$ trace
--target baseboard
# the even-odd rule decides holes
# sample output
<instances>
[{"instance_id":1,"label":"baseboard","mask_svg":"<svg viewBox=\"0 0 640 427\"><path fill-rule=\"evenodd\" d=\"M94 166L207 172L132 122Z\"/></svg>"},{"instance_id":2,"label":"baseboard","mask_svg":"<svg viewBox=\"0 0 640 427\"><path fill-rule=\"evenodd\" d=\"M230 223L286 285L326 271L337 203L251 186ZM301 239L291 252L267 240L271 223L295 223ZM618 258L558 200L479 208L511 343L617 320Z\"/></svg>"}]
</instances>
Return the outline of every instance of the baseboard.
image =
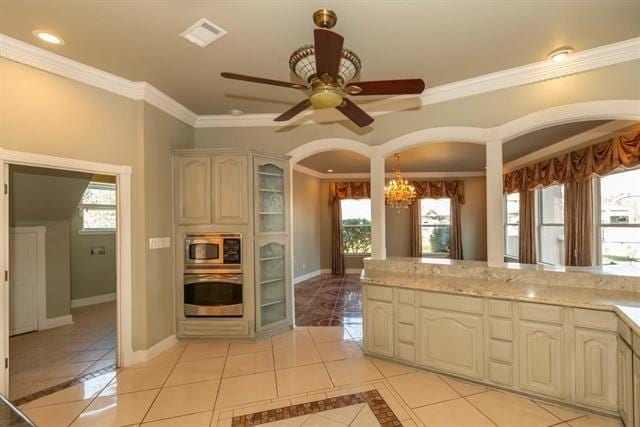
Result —
<instances>
[{"instance_id":1,"label":"baseboard","mask_svg":"<svg viewBox=\"0 0 640 427\"><path fill-rule=\"evenodd\" d=\"M156 344L149 348L145 350L139 350L134 352L133 357L133 363L143 363L148 361L159 355L161 353L178 343L178 340L175 334L168 337Z\"/></svg>"},{"instance_id":2,"label":"baseboard","mask_svg":"<svg viewBox=\"0 0 640 427\"><path fill-rule=\"evenodd\" d=\"M294 284L298 284L299 283L313 278L318 276L322 274L322 270L318 269L309 273L295 277L294 280Z\"/></svg>"},{"instance_id":3,"label":"baseboard","mask_svg":"<svg viewBox=\"0 0 640 427\"><path fill-rule=\"evenodd\" d=\"M103 303L107 302L116 301L117 296L115 292L108 294L104 294L91 297L77 299L71 300L71 308L75 308Z\"/></svg>"},{"instance_id":4,"label":"baseboard","mask_svg":"<svg viewBox=\"0 0 640 427\"><path fill-rule=\"evenodd\" d=\"M348 274L359 274L361 273L363 269L359 268L353 268L349 269L345 269L345 273Z\"/></svg>"},{"instance_id":5,"label":"baseboard","mask_svg":"<svg viewBox=\"0 0 640 427\"><path fill-rule=\"evenodd\" d=\"M44 330L73 324L72 314L68 315L46 319L46 324L42 327L38 330Z\"/></svg>"}]
</instances>

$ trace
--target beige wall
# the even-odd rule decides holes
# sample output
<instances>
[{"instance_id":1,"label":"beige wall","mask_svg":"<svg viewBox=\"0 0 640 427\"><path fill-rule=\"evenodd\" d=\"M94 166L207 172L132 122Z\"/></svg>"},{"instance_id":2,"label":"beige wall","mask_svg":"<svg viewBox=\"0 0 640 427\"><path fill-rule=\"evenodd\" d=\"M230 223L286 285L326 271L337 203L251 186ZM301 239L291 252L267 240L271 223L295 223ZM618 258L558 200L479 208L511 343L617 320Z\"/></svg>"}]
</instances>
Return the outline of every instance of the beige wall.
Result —
<instances>
[{"instance_id":1,"label":"beige wall","mask_svg":"<svg viewBox=\"0 0 640 427\"><path fill-rule=\"evenodd\" d=\"M316 139L338 137L353 139L371 145L379 145L393 138L416 130L441 126L469 126L490 127L500 125L529 113L560 105L594 100L615 99L640 99L640 61L634 61L575 75L524 86L502 90L426 106L422 108L374 117L373 126L363 129L355 128L345 122L317 125L306 125L294 127L202 128L195 130L195 146L200 147L223 147L228 146L253 148L286 154L294 148Z\"/></svg>"},{"instance_id":2,"label":"beige wall","mask_svg":"<svg viewBox=\"0 0 640 427\"><path fill-rule=\"evenodd\" d=\"M321 218L320 179L294 171L293 178L292 200L293 204L293 218L294 276L297 277L321 269Z\"/></svg>"}]
</instances>

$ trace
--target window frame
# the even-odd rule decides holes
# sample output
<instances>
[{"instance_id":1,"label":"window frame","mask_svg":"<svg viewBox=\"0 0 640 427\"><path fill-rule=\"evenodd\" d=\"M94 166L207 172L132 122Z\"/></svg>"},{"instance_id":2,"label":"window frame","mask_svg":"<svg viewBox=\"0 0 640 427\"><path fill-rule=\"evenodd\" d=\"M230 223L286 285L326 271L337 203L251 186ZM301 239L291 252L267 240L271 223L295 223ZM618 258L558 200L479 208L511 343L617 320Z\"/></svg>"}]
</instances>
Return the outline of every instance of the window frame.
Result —
<instances>
[{"instance_id":1,"label":"window frame","mask_svg":"<svg viewBox=\"0 0 640 427\"><path fill-rule=\"evenodd\" d=\"M442 228L449 228L449 248L451 245L451 219L452 209L451 198L444 197L439 199L431 198L424 198L418 199L420 208L420 231L421 241L422 243L423 230L425 227L434 229L439 227ZM422 225L422 200L442 200L444 199L449 200L449 214L450 222L449 224L433 225ZM421 257L428 258L442 258L446 259L450 258L451 254L450 252L445 253L443 252L423 252L422 249L423 245L421 245Z\"/></svg>"},{"instance_id":2,"label":"window frame","mask_svg":"<svg viewBox=\"0 0 640 427\"><path fill-rule=\"evenodd\" d=\"M519 253L515 255L507 253L507 243L508 235L507 231L508 227L512 227L515 226L519 228L520 223L508 223L508 211L507 207L508 201L508 196L512 194L519 194L519 192L515 192L508 193L503 196L503 223L504 243L503 241L504 249L504 258L513 261L518 262L520 258ZM518 233L518 246L519 244L520 236ZM518 204L519 208L520 201L519 199Z\"/></svg>"},{"instance_id":3,"label":"window frame","mask_svg":"<svg viewBox=\"0 0 640 427\"><path fill-rule=\"evenodd\" d=\"M85 192L90 189L107 190L112 190L116 195L116 203L112 205L104 204L99 204L83 203L82 198L78 207L81 224L78 233L82 235L101 234L114 234L117 230L117 187L115 183L105 183L93 181L90 181L89 185L86 187ZM106 210L113 211L116 215L116 226L113 228L85 228L84 223L84 216L85 210Z\"/></svg>"},{"instance_id":4,"label":"window frame","mask_svg":"<svg viewBox=\"0 0 640 427\"><path fill-rule=\"evenodd\" d=\"M563 223L544 223L543 206L543 201L542 190L545 188L550 188L556 186L563 187L563 196L564 194L564 183L560 184L554 184L544 187L536 188L535 192L536 192L535 198L536 208L535 207L536 215L536 230L537 234L536 239L537 249L536 247L537 263L541 265L556 266L564 266L565 264L563 259L561 264L554 264L542 261L542 231L544 227L561 227L565 228L564 217L564 212L563 215ZM563 213L565 207L563 198Z\"/></svg>"},{"instance_id":5,"label":"window frame","mask_svg":"<svg viewBox=\"0 0 640 427\"><path fill-rule=\"evenodd\" d=\"M345 247L344 236L344 232L345 228L368 228L368 232L370 241L371 241L371 220L368 225L364 224L352 225L344 225L344 219L342 215L343 210L342 207L342 202L346 200L368 200L370 211L371 209L371 199L367 198L355 199L346 198L340 200L341 206L341 226L343 233L342 239L343 247L343 256L348 257L364 257L371 256L371 251L367 252L346 252Z\"/></svg>"}]
</instances>

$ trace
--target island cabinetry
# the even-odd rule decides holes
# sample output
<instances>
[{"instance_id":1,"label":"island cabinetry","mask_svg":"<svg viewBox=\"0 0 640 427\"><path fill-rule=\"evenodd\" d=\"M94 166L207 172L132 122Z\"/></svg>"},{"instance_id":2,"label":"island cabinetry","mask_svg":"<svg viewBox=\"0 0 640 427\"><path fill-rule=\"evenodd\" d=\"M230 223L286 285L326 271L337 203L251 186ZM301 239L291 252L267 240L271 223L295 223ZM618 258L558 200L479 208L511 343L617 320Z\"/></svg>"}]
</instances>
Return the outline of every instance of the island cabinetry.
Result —
<instances>
[{"instance_id":1,"label":"island cabinetry","mask_svg":"<svg viewBox=\"0 0 640 427\"><path fill-rule=\"evenodd\" d=\"M634 403L633 407L633 411L634 427L640 427L640 354L637 353L633 355L633 369L632 394ZM640 343L640 338L636 337Z\"/></svg>"},{"instance_id":2,"label":"island cabinetry","mask_svg":"<svg viewBox=\"0 0 640 427\"><path fill-rule=\"evenodd\" d=\"M513 340L514 338L513 307L513 303L508 301L494 300L487 300L487 310L488 314L486 322L488 333L488 349L487 377L489 381L497 385L511 387L516 384L516 379L514 375L514 364L515 352Z\"/></svg>"},{"instance_id":3,"label":"island cabinetry","mask_svg":"<svg viewBox=\"0 0 640 427\"><path fill-rule=\"evenodd\" d=\"M391 288L369 286L366 290L366 298L368 302L365 312L364 326L365 328L364 333L366 337L366 351L388 357L394 357L394 313L392 301L394 296Z\"/></svg>"},{"instance_id":4,"label":"island cabinetry","mask_svg":"<svg viewBox=\"0 0 640 427\"><path fill-rule=\"evenodd\" d=\"M396 357L401 360L412 363L416 363L416 349L415 345L416 341L417 318L416 297L416 292L412 290L397 289L397 308L396 312L397 318L395 349Z\"/></svg>"},{"instance_id":5,"label":"island cabinetry","mask_svg":"<svg viewBox=\"0 0 640 427\"><path fill-rule=\"evenodd\" d=\"M211 167L210 156L185 156L183 157L176 157L174 161L175 171L176 218L177 223L185 225L206 224L211 223Z\"/></svg>"},{"instance_id":6,"label":"island cabinetry","mask_svg":"<svg viewBox=\"0 0 640 427\"><path fill-rule=\"evenodd\" d=\"M617 341L617 375L618 379L617 390L617 396L618 410L625 426L633 426L634 412L634 395L633 384L634 376L638 373L633 371L633 361L634 357L631 348L628 343L619 337Z\"/></svg>"}]
</instances>

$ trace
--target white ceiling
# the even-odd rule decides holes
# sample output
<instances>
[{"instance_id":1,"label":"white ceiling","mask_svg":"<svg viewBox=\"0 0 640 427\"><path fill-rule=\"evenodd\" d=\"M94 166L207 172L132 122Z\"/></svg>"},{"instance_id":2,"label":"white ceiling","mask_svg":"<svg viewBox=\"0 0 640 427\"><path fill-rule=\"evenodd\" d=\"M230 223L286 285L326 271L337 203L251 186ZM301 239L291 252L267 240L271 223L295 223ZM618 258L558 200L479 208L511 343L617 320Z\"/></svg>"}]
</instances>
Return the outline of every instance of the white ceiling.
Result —
<instances>
[{"instance_id":1,"label":"white ceiling","mask_svg":"<svg viewBox=\"0 0 640 427\"><path fill-rule=\"evenodd\" d=\"M310 15L321 6L335 9L339 18L335 29L346 38L345 45L358 53L363 61L362 79L422 77L430 87L542 60L554 48L567 44L581 50L640 36L640 3L636 0L608 1L469 1L442 2L420 1L213 1L58 1L0 1L0 32L133 81L147 81L198 114L225 114L229 108L239 108L248 113L280 112L302 99L304 95L294 90L226 80L218 76L222 70L286 80L291 78L287 63L290 53L299 46L311 42L313 26ZM177 35L203 16L227 30L228 34L204 49L194 46ZM57 47L39 42L31 33L35 29L49 30L63 37L67 44Z\"/></svg>"}]
</instances>

